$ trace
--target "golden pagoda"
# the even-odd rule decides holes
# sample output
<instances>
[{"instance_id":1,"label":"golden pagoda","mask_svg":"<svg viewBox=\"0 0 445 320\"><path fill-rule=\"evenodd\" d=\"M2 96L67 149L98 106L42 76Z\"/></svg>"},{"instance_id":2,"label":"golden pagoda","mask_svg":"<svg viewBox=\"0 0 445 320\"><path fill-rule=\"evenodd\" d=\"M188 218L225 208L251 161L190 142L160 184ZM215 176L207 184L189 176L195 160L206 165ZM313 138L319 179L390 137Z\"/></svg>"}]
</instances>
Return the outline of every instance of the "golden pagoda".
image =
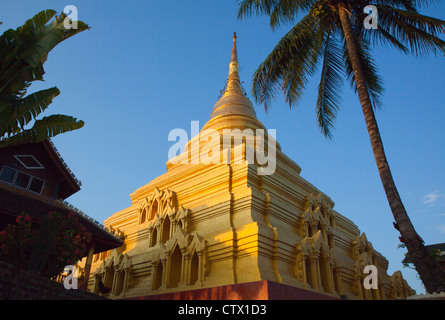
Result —
<instances>
[{"instance_id":1,"label":"golden pagoda","mask_svg":"<svg viewBox=\"0 0 445 320\"><path fill-rule=\"evenodd\" d=\"M245 95L241 85L235 34L226 89L214 106L209 119L198 135L191 139L183 152L167 162L167 172L130 194L131 206L112 215L104 223L107 228L117 228L126 234L123 247L95 255L93 259L92 272L88 285L89 290L116 299L371 299L389 299L404 298L414 293L398 271L391 276L387 275L388 261L372 245L353 222L333 209L334 203L328 196L300 176L301 168L283 153L272 135L265 132L265 127L257 118L252 103ZM369 289L368 266L374 266L373 286Z\"/></svg>"}]
</instances>

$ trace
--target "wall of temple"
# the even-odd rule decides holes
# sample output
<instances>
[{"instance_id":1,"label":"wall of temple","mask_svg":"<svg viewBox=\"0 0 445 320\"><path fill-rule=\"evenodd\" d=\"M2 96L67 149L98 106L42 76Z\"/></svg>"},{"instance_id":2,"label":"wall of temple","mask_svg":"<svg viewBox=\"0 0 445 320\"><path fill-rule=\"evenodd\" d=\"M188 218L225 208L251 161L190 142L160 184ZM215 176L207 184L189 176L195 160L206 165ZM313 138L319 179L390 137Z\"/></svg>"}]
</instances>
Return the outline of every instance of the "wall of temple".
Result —
<instances>
[{"instance_id":1,"label":"wall of temple","mask_svg":"<svg viewBox=\"0 0 445 320\"><path fill-rule=\"evenodd\" d=\"M131 194L132 206L116 213L105 221L105 225L122 230L126 236L124 246L111 252L95 255L89 287L90 291L98 293L104 285L112 291L106 295L113 298L133 297L267 280L336 297L346 296L350 299L375 299L405 297L413 293L399 271L391 276L387 275L388 261L376 251L354 223L333 209L334 202L299 175L301 168L279 151L277 169L273 175L258 175L255 164L185 165L173 166L164 174ZM366 290L362 284L365 278L364 267L369 264L376 265L378 272L378 290Z\"/></svg>"},{"instance_id":2,"label":"wall of temple","mask_svg":"<svg viewBox=\"0 0 445 320\"><path fill-rule=\"evenodd\" d=\"M209 119L200 132L188 142L184 151L167 162L167 172L130 194L131 206L114 214L105 221L105 225L120 229L126 235L124 247L95 256L89 288L95 292L105 292L111 298L137 297L189 290L263 281L269 281L337 298L360 299L376 299L404 297L413 293L398 271L391 276L387 274L388 262L371 244L352 221L334 210L334 201L300 176L301 168L284 154L271 134L258 135L266 129L257 118L251 102L244 94L239 76L235 34L225 91L214 106ZM364 283L367 265L376 266L378 273L378 289L366 289ZM228 140L225 133L228 129L231 133Z\"/></svg>"}]
</instances>

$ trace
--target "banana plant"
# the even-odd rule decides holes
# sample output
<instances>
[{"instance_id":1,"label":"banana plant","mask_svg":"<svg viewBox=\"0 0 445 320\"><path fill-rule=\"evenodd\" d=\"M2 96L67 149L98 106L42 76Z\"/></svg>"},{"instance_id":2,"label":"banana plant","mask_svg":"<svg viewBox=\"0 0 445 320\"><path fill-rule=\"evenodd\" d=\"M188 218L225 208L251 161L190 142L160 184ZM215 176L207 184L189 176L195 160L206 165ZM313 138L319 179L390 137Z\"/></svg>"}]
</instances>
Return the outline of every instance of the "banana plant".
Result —
<instances>
[{"instance_id":1,"label":"banana plant","mask_svg":"<svg viewBox=\"0 0 445 320\"><path fill-rule=\"evenodd\" d=\"M38 142L48 139L62 133L78 129L84 126L84 122L71 116L57 114L46 116L41 119L36 118L47 109L55 97L60 94L59 88L55 87L28 94L28 89L33 81L42 81L45 73L43 65L47 59L49 52L56 46L65 40L90 28L83 22L78 20L76 29L71 28L69 17L64 13L59 15L53 10L43 10L30 19L23 25L14 30L10 29L5 31L0 38L0 148L14 144Z\"/></svg>"}]
</instances>

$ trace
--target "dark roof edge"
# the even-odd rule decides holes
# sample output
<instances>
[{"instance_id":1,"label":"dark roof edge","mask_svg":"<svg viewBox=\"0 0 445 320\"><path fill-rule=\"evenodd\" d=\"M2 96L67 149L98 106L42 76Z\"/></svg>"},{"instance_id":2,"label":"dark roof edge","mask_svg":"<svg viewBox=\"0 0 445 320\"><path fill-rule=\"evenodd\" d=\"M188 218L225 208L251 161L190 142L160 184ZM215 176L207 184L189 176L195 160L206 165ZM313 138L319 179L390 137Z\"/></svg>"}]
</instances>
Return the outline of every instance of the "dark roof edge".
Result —
<instances>
[{"instance_id":1,"label":"dark roof edge","mask_svg":"<svg viewBox=\"0 0 445 320\"><path fill-rule=\"evenodd\" d=\"M71 170L65 161L62 157L60 153L57 149L54 143L49 139L43 141L43 145L47 148L48 151L52 153L53 157L59 161L60 163L61 170L65 171L67 177L69 177L70 182L77 187L78 191L82 185L81 181L79 180Z\"/></svg>"}]
</instances>

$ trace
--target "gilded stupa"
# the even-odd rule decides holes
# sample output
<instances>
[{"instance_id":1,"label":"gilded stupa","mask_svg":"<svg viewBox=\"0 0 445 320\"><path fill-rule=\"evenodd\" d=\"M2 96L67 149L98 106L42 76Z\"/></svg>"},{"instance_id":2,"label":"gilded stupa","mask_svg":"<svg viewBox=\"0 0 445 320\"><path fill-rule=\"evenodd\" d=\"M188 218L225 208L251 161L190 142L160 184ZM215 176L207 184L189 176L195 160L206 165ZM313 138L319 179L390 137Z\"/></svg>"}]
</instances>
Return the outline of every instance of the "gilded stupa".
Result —
<instances>
[{"instance_id":1,"label":"gilded stupa","mask_svg":"<svg viewBox=\"0 0 445 320\"><path fill-rule=\"evenodd\" d=\"M90 291L118 299L291 299L307 298L388 299L404 298L414 293L398 271L391 276L387 274L388 262L372 245L353 222L334 210L334 202L325 194L299 175L302 169L283 153L278 143L267 133L258 138L256 134L267 130L257 118L252 102L246 97L240 81L236 39L234 34L228 78L224 92L214 106L209 119L198 135L192 138L183 152L167 162L167 172L130 194L131 206L112 215L104 223L107 228L117 228L126 234L123 247L95 255L88 287ZM366 287L366 268L373 265L378 275L370 289ZM232 132L229 145L224 144L224 132ZM273 169L265 175L265 166ZM256 157L247 161L251 153Z\"/></svg>"}]
</instances>

